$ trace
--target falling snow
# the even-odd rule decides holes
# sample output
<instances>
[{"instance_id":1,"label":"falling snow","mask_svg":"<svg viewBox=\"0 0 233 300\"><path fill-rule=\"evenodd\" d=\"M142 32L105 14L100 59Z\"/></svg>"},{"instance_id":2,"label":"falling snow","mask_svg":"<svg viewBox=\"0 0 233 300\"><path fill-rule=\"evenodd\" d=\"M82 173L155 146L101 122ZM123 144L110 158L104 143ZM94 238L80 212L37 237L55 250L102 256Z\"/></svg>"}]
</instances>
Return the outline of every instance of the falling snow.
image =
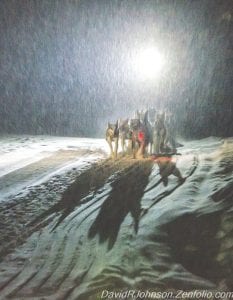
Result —
<instances>
[{"instance_id":1,"label":"falling snow","mask_svg":"<svg viewBox=\"0 0 233 300\"><path fill-rule=\"evenodd\" d=\"M0 1L0 95L0 133L18 133L102 137L107 120L114 121L120 117L131 116L137 108L155 107L164 108L172 112L177 133L187 137L204 137L212 135L231 136L233 131L232 114L232 78L233 6L231 0L217 1L131 1L110 0L80 1L21 0L23 1L4 0ZM139 48L155 46L161 53L166 61L160 75L153 80L147 80L135 73L131 63Z\"/></svg>"}]
</instances>

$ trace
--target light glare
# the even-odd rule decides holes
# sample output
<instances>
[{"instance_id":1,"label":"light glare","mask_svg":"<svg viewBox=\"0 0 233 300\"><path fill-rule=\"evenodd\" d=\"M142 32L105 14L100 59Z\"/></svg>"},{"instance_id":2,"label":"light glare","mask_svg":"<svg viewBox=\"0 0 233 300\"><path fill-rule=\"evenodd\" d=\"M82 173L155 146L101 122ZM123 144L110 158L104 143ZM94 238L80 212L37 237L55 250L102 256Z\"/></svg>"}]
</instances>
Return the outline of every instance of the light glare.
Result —
<instances>
[{"instance_id":1,"label":"light glare","mask_svg":"<svg viewBox=\"0 0 233 300\"><path fill-rule=\"evenodd\" d=\"M158 76L161 72L164 65L164 58L156 48L146 48L148 49L143 49L138 52L135 59L135 67L137 74L141 77L145 79L153 79L158 77Z\"/></svg>"}]
</instances>

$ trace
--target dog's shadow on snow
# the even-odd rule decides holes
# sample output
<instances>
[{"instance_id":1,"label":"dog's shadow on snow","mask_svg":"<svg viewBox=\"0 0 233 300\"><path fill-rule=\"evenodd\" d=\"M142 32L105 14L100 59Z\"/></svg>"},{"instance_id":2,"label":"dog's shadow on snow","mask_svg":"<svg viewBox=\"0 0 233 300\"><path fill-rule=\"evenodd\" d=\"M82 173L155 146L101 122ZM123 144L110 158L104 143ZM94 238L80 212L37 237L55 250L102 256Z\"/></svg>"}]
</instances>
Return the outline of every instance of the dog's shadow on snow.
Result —
<instances>
[{"instance_id":1,"label":"dog's shadow on snow","mask_svg":"<svg viewBox=\"0 0 233 300\"><path fill-rule=\"evenodd\" d=\"M76 207L81 205L83 203L83 199L87 197L91 193L92 196L95 196L98 192L98 191L105 183L111 175L115 172L119 170L119 163L111 163L110 160L107 160L100 165L96 164L82 173L76 178L75 182L71 184L69 188L64 192L61 199L47 210L41 214L30 223L28 224L31 225L40 224L42 220L47 218L55 213L61 213L59 218L52 230L54 230L62 223L64 219L72 213ZM89 198L85 200L88 202Z\"/></svg>"},{"instance_id":2,"label":"dog's shadow on snow","mask_svg":"<svg viewBox=\"0 0 233 300\"><path fill-rule=\"evenodd\" d=\"M147 186L153 165L152 161L139 161L133 165L113 182L111 184L112 189L109 195L102 205L95 220L91 226L88 233L88 237L92 238L98 234L100 243L108 241L108 249L110 250L115 244L121 224L129 213L132 217L133 221L133 226L136 234L138 230L141 211L141 199Z\"/></svg>"},{"instance_id":3,"label":"dog's shadow on snow","mask_svg":"<svg viewBox=\"0 0 233 300\"><path fill-rule=\"evenodd\" d=\"M111 190L107 198L98 210L98 214L90 228L87 237L92 238L98 234L100 242L104 242L108 240L108 248L110 249L114 246L120 227L126 216L130 213L133 219L134 232L138 232L139 221L141 210L141 199L147 186L153 165L153 160L122 160L120 159L115 162L107 160L104 164L95 166L89 169L78 176L76 181L65 191L60 201L44 212L31 222L29 225L38 228L47 222L55 214L61 214L51 230L53 232L60 225L62 225L64 220L78 207L85 203L89 203L88 208L92 207L93 203L92 201L107 181L111 182ZM75 217L79 216L82 217L82 210ZM99 201L98 198L95 202Z\"/></svg>"}]
</instances>

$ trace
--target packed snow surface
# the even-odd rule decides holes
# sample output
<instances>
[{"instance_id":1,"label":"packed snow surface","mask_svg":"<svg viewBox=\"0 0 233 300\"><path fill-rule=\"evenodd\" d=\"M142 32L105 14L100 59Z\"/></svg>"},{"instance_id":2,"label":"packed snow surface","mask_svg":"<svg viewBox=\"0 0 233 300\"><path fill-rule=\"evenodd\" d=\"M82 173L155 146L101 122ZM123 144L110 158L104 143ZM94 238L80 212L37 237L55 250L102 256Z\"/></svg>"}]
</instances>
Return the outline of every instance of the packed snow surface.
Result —
<instances>
[{"instance_id":1,"label":"packed snow surface","mask_svg":"<svg viewBox=\"0 0 233 300\"><path fill-rule=\"evenodd\" d=\"M181 141L185 145L178 150L181 155L177 155L167 160L155 160L148 158L137 160L127 156L112 160L107 158L108 149L104 140L48 137L10 137L2 139L1 162L1 186L3 194L0 213L1 227L1 238L0 289L3 299L97 299L103 290L121 290L125 289L167 291L202 289L213 291L220 289L229 290L232 285L232 262L233 245L232 241L233 231L232 205L233 189L233 139L224 139L212 137L193 141ZM179 170L182 177L176 176Z\"/></svg>"}]
</instances>

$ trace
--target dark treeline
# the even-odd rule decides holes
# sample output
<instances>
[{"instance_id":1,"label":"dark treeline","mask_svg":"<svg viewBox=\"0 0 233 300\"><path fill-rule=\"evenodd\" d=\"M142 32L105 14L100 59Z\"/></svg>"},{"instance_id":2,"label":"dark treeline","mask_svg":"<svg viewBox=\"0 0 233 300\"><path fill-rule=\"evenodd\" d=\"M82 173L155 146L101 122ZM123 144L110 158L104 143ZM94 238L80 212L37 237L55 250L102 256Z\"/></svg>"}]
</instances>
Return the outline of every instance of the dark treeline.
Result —
<instances>
[{"instance_id":1,"label":"dark treeline","mask_svg":"<svg viewBox=\"0 0 233 300\"><path fill-rule=\"evenodd\" d=\"M106 122L132 114L135 109L151 106L161 108L166 108L173 112L176 129L182 135L189 137L205 137L210 135L229 136L233 134L232 114L233 110L232 98L233 90L232 80L233 52L233 5L231 0L199 0L195 1L137 0L90 0L80 1L68 0L62 1L40 0L0 0L0 133L17 133L85 136L102 136ZM168 59L161 78L154 82L139 81L130 70L128 63L135 48L146 42L156 44Z\"/></svg>"}]
</instances>

